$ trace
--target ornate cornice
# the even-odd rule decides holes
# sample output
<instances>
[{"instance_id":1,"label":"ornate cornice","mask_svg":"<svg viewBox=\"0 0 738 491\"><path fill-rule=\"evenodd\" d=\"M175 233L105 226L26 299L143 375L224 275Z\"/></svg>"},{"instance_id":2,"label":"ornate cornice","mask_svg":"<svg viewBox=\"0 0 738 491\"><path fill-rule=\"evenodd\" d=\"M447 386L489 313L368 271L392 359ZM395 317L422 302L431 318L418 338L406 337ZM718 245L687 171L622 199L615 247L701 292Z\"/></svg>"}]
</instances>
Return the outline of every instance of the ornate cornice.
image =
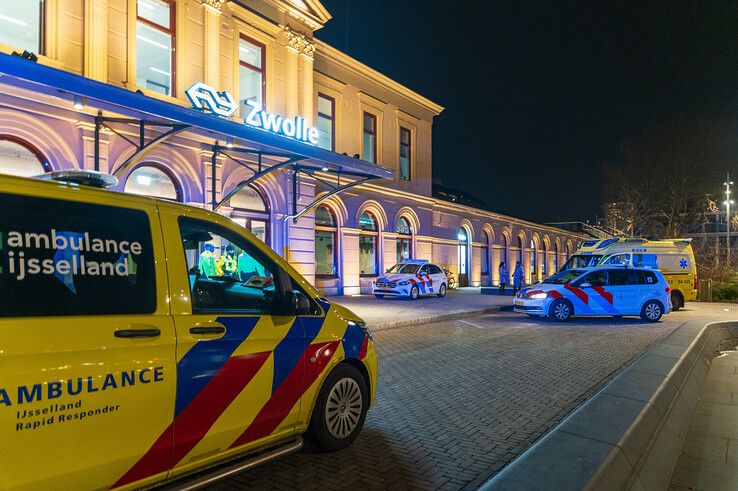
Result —
<instances>
[{"instance_id":1,"label":"ornate cornice","mask_svg":"<svg viewBox=\"0 0 738 491\"><path fill-rule=\"evenodd\" d=\"M287 26L282 27L287 39L287 45L295 51L311 59L314 58L316 47L315 43L305 35L298 32Z\"/></svg>"},{"instance_id":2,"label":"ornate cornice","mask_svg":"<svg viewBox=\"0 0 738 491\"><path fill-rule=\"evenodd\" d=\"M223 6L226 0L202 0L202 3L205 8L213 13L217 14L221 14Z\"/></svg>"}]
</instances>

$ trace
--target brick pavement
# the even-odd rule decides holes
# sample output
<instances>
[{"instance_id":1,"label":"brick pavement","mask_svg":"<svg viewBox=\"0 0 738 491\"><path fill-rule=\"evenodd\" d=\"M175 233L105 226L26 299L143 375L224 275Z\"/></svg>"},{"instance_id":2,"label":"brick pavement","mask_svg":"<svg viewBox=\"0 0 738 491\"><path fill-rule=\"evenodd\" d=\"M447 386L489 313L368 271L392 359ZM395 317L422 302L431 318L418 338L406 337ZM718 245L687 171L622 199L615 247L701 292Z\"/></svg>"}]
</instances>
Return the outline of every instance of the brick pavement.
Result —
<instances>
[{"instance_id":1,"label":"brick pavement","mask_svg":"<svg viewBox=\"0 0 738 491\"><path fill-rule=\"evenodd\" d=\"M718 304L690 304L687 309L667 316L658 325L644 324L636 319L582 319L562 325L506 313L384 330L376 333L376 344L380 359L380 377L377 403L370 411L362 434L351 447L338 453L322 454L306 449L221 482L216 489L474 489L502 468L593 393L603 386L620 368L686 320L697 318L710 319L738 318L738 307Z\"/></svg>"}]
</instances>

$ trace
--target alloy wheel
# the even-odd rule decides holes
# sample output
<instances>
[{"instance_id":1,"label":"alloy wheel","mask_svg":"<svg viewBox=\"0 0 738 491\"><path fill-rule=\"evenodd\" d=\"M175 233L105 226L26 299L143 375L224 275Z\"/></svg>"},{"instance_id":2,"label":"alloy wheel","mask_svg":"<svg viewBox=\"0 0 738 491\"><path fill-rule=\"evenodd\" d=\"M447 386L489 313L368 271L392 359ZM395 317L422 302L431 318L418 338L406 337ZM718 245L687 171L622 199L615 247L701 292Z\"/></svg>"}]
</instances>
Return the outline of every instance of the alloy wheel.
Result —
<instances>
[{"instance_id":1,"label":"alloy wheel","mask_svg":"<svg viewBox=\"0 0 738 491\"><path fill-rule=\"evenodd\" d=\"M341 439L347 438L356 428L360 421L362 412L363 403L361 389L354 379L346 377L339 380L333 387L328 396L325 411L325 419L327 428L329 432L334 438Z\"/></svg>"}]
</instances>

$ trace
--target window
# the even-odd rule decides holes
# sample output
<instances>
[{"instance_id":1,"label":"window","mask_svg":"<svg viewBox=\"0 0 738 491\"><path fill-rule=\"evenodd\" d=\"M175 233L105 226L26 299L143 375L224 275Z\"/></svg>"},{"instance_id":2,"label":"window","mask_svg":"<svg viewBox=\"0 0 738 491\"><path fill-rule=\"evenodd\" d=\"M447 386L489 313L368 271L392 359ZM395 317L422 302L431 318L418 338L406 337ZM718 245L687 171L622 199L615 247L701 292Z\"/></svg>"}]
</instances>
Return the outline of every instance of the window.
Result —
<instances>
[{"instance_id":1,"label":"window","mask_svg":"<svg viewBox=\"0 0 738 491\"><path fill-rule=\"evenodd\" d=\"M173 0L137 0L136 53L136 85L166 95L174 95L173 77L174 69L174 12L175 6Z\"/></svg>"},{"instance_id":2,"label":"window","mask_svg":"<svg viewBox=\"0 0 738 491\"><path fill-rule=\"evenodd\" d=\"M463 227L458 230L457 234L457 238L459 242L457 249L457 261L458 271L459 275L467 275L468 246L469 238L468 231Z\"/></svg>"},{"instance_id":3,"label":"window","mask_svg":"<svg viewBox=\"0 0 738 491\"><path fill-rule=\"evenodd\" d=\"M609 265L625 265L630 263L630 256L627 252L622 254L615 254L607 258L603 263Z\"/></svg>"},{"instance_id":4,"label":"window","mask_svg":"<svg viewBox=\"0 0 738 491\"><path fill-rule=\"evenodd\" d=\"M523 265L523 256L524 252L523 243L522 237L519 236L517 241L518 249L518 254L517 259L516 261Z\"/></svg>"},{"instance_id":5,"label":"window","mask_svg":"<svg viewBox=\"0 0 738 491\"><path fill-rule=\"evenodd\" d=\"M127 178L124 189L127 193L177 201L181 201L181 195L178 187L169 173L156 166L150 165L141 165L132 171Z\"/></svg>"},{"instance_id":6,"label":"window","mask_svg":"<svg viewBox=\"0 0 738 491\"><path fill-rule=\"evenodd\" d=\"M0 290L0 317L84 315L142 314L154 312L156 308L156 285L154 256L149 217L144 211L34 197L0 194Z\"/></svg>"},{"instance_id":7,"label":"window","mask_svg":"<svg viewBox=\"0 0 738 491\"><path fill-rule=\"evenodd\" d=\"M377 162L376 153L377 147L376 143L377 133L377 117L367 112L363 112L363 132L362 155L363 160L373 163Z\"/></svg>"},{"instance_id":8,"label":"window","mask_svg":"<svg viewBox=\"0 0 738 491\"><path fill-rule=\"evenodd\" d=\"M607 271L601 270L599 271L594 271L586 275L581 278L576 282L575 286L579 287L584 283L589 283L591 287L600 286L606 286L608 281L607 278Z\"/></svg>"},{"instance_id":9,"label":"window","mask_svg":"<svg viewBox=\"0 0 738 491\"><path fill-rule=\"evenodd\" d=\"M396 222L395 231L398 235L396 242L396 248L397 264L404 260L412 258L412 230L409 221L403 217L399 217Z\"/></svg>"},{"instance_id":10,"label":"window","mask_svg":"<svg viewBox=\"0 0 738 491\"><path fill-rule=\"evenodd\" d=\"M250 186L245 186L229 199L229 204L233 209L231 216L232 220L251 232L264 242L268 244L268 228L270 217L268 207L265 200L260 192L256 189Z\"/></svg>"},{"instance_id":11,"label":"window","mask_svg":"<svg viewBox=\"0 0 738 491\"><path fill-rule=\"evenodd\" d=\"M428 266L430 274L442 274L443 272L439 266L431 264Z\"/></svg>"},{"instance_id":12,"label":"window","mask_svg":"<svg viewBox=\"0 0 738 491\"><path fill-rule=\"evenodd\" d=\"M316 275L320 277L333 277L337 276L336 258L337 230L336 222L334 216L328 208L324 206L319 206L315 212L315 259Z\"/></svg>"},{"instance_id":13,"label":"window","mask_svg":"<svg viewBox=\"0 0 738 491\"><path fill-rule=\"evenodd\" d=\"M503 247L502 255L502 260L506 265L509 270L510 266L508 262L509 250L508 237L504 234L502 235Z\"/></svg>"},{"instance_id":14,"label":"window","mask_svg":"<svg viewBox=\"0 0 738 491\"><path fill-rule=\"evenodd\" d=\"M547 242L543 241L542 250L542 260L541 264L542 274L544 276L548 275L547 274L548 252L546 243Z\"/></svg>"},{"instance_id":15,"label":"window","mask_svg":"<svg viewBox=\"0 0 738 491\"><path fill-rule=\"evenodd\" d=\"M25 141L9 136L0 135L0 174L5 174L26 177L42 174L50 170L50 167L45 157L34 147Z\"/></svg>"},{"instance_id":16,"label":"window","mask_svg":"<svg viewBox=\"0 0 738 491\"><path fill-rule=\"evenodd\" d=\"M328 150L335 151L335 99L320 93L319 92L317 104L317 125L319 136L318 146Z\"/></svg>"},{"instance_id":17,"label":"window","mask_svg":"<svg viewBox=\"0 0 738 491\"><path fill-rule=\"evenodd\" d=\"M21 51L25 50L39 54L44 52L43 39L44 0L26 0L15 2L7 0L0 2L0 43L8 45Z\"/></svg>"},{"instance_id":18,"label":"window","mask_svg":"<svg viewBox=\"0 0 738 491\"><path fill-rule=\"evenodd\" d=\"M194 313L218 312L278 313L283 307L277 267L265 257L244 238L214 224L181 217L179 223L186 259Z\"/></svg>"},{"instance_id":19,"label":"window","mask_svg":"<svg viewBox=\"0 0 738 491\"><path fill-rule=\"evenodd\" d=\"M376 220L370 213L364 212L360 217L359 223L360 233L359 241L360 253L360 274L366 276L372 276L377 274L377 250L378 234Z\"/></svg>"},{"instance_id":20,"label":"window","mask_svg":"<svg viewBox=\"0 0 738 491\"><path fill-rule=\"evenodd\" d=\"M403 127L400 127L400 161L399 178L405 180L410 180L411 164L411 131Z\"/></svg>"},{"instance_id":21,"label":"window","mask_svg":"<svg viewBox=\"0 0 738 491\"><path fill-rule=\"evenodd\" d=\"M639 270L625 269L614 269L608 271L609 286L619 286L644 284L643 272Z\"/></svg>"},{"instance_id":22,"label":"window","mask_svg":"<svg viewBox=\"0 0 738 491\"><path fill-rule=\"evenodd\" d=\"M489 275L490 268L489 259L489 242L490 244L489 236L487 231L483 231L482 240L483 238L482 246L480 251L481 255L481 275Z\"/></svg>"},{"instance_id":23,"label":"window","mask_svg":"<svg viewBox=\"0 0 738 491\"><path fill-rule=\"evenodd\" d=\"M537 258L538 250L537 250L535 241L532 238L530 243L531 257L531 274L534 275L536 274L536 270Z\"/></svg>"},{"instance_id":24,"label":"window","mask_svg":"<svg viewBox=\"0 0 738 491\"><path fill-rule=\"evenodd\" d=\"M559 247L557 243L555 243L554 246L554 272L558 272L559 268Z\"/></svg>"},{"instance_id":25,"label":"window","mask_svg":"<svg viewBox=\"0 0 738 491\"><path fill-rule=\"evenodd\" d=\"M239 97L243 108L243 101L250 100L257 102L262 108L265 107L266 90L265 67L265 45L258 42L241 34L239 44Z\"/></svg>"}]
</instances>

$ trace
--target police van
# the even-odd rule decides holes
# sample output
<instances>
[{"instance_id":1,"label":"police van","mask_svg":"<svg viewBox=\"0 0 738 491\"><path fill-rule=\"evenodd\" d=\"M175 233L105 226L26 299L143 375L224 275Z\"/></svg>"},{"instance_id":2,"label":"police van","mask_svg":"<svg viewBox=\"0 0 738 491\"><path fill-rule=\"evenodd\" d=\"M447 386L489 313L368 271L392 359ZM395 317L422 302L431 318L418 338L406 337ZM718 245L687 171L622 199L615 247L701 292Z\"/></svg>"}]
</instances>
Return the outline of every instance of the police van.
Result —
<instances>
[{"instance_id":1,"label":"police van","mask_svg":"<svg viewBox=\"0 0 738 491\"><path fill-rule=\"evenodd\" d=\"M661 270L671 289L671 303L675 311L683 307L686 301L696 300L698 280L694 254L690 239L668 239L655 241L638 238L613 238L601 240L592 240L583 242L580 247L566 262L559 271L584 267L601 265L641 267Z\"/></svg>"},{"instance_id":2,"label":"police van","mask_svg":"<svg viewBox=\"0 0 738 491\"><path fill-rule=\"evenodd\" d=\"M376 393L377 359L370 333L360 318L341 306L327 302L296 270L248 231L221 215L174 203L78 185L91 180L88 173L78 179L68 174L63 183L0 176L0 366L0 440L3 444L1 489L84 489L148 487L217 465L209 479L300 448L303 434L321 450L339 450L357 438Z\"/></svg>"}]
</instances>

